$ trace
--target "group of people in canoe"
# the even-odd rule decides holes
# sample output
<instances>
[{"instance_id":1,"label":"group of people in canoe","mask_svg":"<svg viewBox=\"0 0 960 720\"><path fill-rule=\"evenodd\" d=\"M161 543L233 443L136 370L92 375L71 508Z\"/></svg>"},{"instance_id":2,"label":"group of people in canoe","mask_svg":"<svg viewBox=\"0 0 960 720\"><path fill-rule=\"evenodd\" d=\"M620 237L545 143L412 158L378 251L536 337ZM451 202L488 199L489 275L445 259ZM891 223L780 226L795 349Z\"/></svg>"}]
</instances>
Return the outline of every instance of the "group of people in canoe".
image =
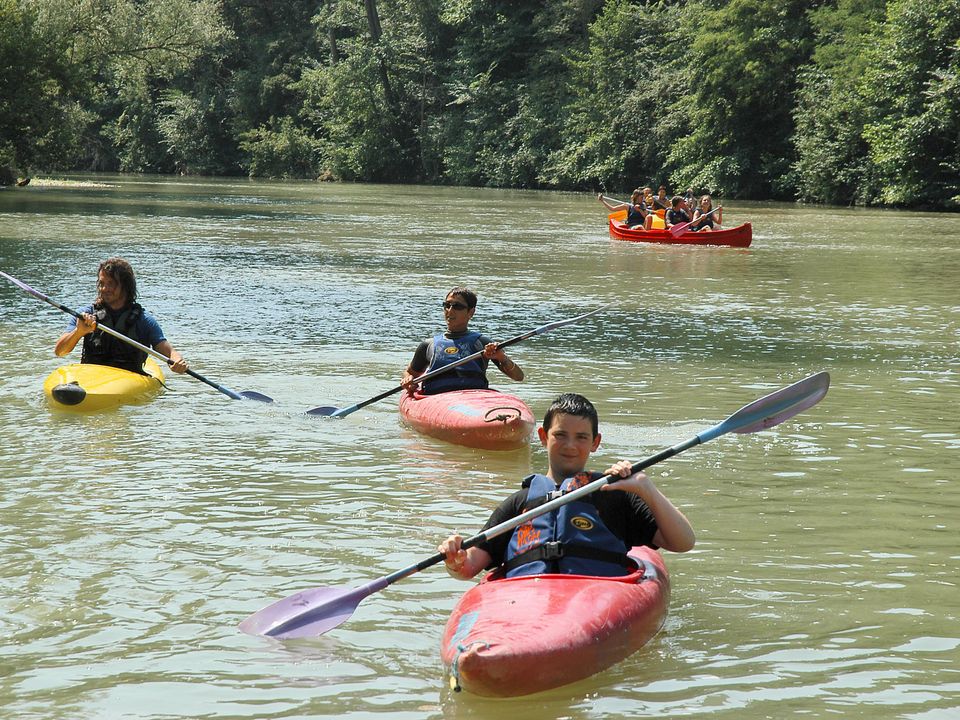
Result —
<instances>
[{"instance_id":1,"label":"group of people in canoe","mask_svg":"<svg viewBox=\"0 0 960 720\"><path fill-rule=\"evenodd\" d=\"M612 202L602 194L598 194L598 200L612 212L626 210L627 214L625 224L632 229L652 230L661 228L669 230L676 225L686 224L684 232L708 232L722 229L722 205L714 208L711 194L703 194L697 202L692 189L688 189L685 195L676 195L668 199L666 188L662 185L658 189L658 193L654 195L651 186L635 189L632 193L628 203Z\"/></svg>"},{"instance_id":2,"label":"group of people in canoe","mask_svg":"<svg viewBox=\"0 0 960 720\"><path fill-rule=\"evenodd\" d=\"M607 474L621 479L584 498L528 521L509 533L463 550L461 535L453 534L438 545L450 574L468 579L484 569L501 568L509 576L551 573L615 576L629 574L632 566L626 555L632 546L645 545L682 553L694 547L695 534L688 520L642 471L633 474L630 461L615 462L603 474L586 471L590 456L601 443L597 411L587 398L573 393L561 394L547 410L537 435L547 454L547 472L524 478L521 488L495 508L484 529L508 520L553 497L571 491ZM166 338L157 320L139 305L135 273L128 261L116 257L103 261L98 268L97 295L92 304L79 309L80 319L73 319L55 345L56 356L65 356L83 341L81 362L107 365L140 372L146 355L97 328L104 325L168 356L175 373L187 372L187 362ZM411 394L418 386L417 378L482 350L481 358L456 367L423 383L422 394L489 387L486 373L490 361L505 375L515 381L524 380L524 370L490 339L468 327L477 310L477 295L467 287L455 287L447 294L442 304L447 330L421 342L403 374L403 384Z\"/></svg>"}]
</instances>

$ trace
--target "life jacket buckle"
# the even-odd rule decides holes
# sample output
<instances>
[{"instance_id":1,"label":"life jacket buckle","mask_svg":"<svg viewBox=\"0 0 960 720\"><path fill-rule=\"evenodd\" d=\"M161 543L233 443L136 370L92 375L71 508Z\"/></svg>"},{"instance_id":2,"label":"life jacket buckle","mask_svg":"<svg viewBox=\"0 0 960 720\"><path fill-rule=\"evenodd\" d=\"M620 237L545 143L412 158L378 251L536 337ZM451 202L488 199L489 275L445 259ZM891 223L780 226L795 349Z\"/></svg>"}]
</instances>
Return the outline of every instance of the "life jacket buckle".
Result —
<instances>
[{"instance_id":1,"label":"life jacket buckle","mask_svg":"<svg viewBox=\"0 0 960 720\"><path fill-rule=\"evenodd\" d=\"M561 559L565 556L563 544L557 541L550 541L542 545L543 560L548 561L552 561Z\"/></svg>"}]
</instances>

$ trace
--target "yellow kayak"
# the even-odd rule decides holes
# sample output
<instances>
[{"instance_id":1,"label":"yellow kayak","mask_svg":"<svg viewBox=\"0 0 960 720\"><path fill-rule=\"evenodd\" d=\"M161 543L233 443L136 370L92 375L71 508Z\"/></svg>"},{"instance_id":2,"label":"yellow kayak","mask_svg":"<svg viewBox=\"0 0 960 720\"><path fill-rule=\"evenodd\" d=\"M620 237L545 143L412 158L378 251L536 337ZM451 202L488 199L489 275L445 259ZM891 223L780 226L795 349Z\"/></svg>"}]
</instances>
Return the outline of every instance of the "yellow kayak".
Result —
<instances>
[{"instance_id":1,"label":"yellow kayak","mask_svg":"<svg viewBox=\"0 0 960 720\"><path fill-rule=\"evenodd\" d=\"M143 366L146 376L114 367L92 364L73 364L60 367L53 371L44 382L44 392L51 405L59 409L82 412L98 411L123 405L146 402L160 393L164 376L160 366L149 356Z\"/></svg>"}]
</instances>

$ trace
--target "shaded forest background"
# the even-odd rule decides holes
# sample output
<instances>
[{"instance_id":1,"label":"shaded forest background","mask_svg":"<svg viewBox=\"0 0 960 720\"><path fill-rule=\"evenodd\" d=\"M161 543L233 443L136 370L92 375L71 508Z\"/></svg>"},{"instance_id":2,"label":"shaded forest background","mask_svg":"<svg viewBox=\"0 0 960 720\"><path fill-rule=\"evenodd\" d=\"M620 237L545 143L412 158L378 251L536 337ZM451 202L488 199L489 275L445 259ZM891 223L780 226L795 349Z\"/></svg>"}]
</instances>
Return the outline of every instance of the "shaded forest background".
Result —
<instances>
[{"instance_id":1,"label":"shaded forest background","mask_svg":"<svg viewBox=\"0 0 960 720\"><path fill-rule=\"evenodd\" d=\"M960 207L960 0L692 0L685 2L602 0L0 0L0 184L36 172L78 170L254 176L535 188L624 190L647 183L710 191L727 197L950 208Z\"/></svg>"}]
</instances>

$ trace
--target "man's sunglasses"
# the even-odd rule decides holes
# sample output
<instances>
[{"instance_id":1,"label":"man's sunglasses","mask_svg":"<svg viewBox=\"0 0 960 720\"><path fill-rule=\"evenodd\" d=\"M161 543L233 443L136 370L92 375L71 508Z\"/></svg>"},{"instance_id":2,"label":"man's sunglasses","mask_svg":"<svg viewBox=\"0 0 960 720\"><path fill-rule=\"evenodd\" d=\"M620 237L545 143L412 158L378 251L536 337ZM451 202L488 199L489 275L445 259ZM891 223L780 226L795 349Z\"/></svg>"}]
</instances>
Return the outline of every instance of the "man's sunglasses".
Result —
<instances>
[{"instance_id":1,"label":"man's sunglasses","mask_svg":"<svg viewBox=\"0 0 960 720\"><path fill-rule=\"evenodd\" d=\"M453 309L459 311L468 310L468 305L458 302L444 301L442 305L444 309Z\"/></svg>"}]
</instances>

